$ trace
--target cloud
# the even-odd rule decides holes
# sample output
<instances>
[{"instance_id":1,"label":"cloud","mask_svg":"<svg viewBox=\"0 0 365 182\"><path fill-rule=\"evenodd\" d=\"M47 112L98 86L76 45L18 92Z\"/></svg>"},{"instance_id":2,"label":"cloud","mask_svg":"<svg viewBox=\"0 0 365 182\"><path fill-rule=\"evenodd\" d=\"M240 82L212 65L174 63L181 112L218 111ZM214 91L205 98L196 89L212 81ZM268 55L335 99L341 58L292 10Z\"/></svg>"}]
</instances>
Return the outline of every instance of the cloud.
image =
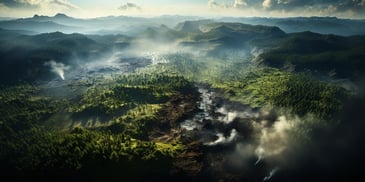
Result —
<instances>
[{"instance_id":1,"label":"cloud","mask_svg":"<svg viewBox=\"0 0 365 182\"><path fill-rule=\"evenodd\" d=\"M233 4L233 7L236 8L242 8L247 6L248 5L246 1L247 0L235 0Z\"/></svg>"},{"instance_id":2,"label":"cloud","mask_svg":"<svg viewBox=\"0 0 365 182\"><path fill-rule=\"evenodd\" d=\"M331 10L336 12L351 11L364 11L365 9L365 0L323 0L319 1L313 0L264 0L262 3L262 7L265 9L290 11L295 10L302 9L306 10L311 9L314 11L322 10Z\"/></svg>"},{"instance_id":3,"label":"cloud","mask_svg":"<svg viewBox=\"0 0 365 182\"><path fill-rule=\"evenodd\" d=\"M79 8L75 5L71 3L66 0L2 0L4 1L0 1L0 4L8 8L13 9L39 9L43 7L45 8L49 8L50 6L55 5L58 7L65 9L77 9Z\"/></svg>"},{"instance_id":4,"label":"cloud","mask_svg":"<svg viewBox=\"0 0 365 182\"><path fill-rule=\"evenodd\" d=\"M118 9L122 11L136 10L141 11L142 9L141 7L136 4L128 2L125 4L121 5Z\"/></svg>"},{"instance_id":5,"label":"cloud","mask_svg":"<svg viewBox=\"0 0 365 182\"><path fill-rule=\"evenodd\" d=\"M52 60L48 62L47 62L43 65L48 66L50 67L52 72L56 74L63 80L65 80L65 71L71 68L68 66L66 66L62 63L58 63L53 60Z\"/></svg>"},{"instance_id":6,"label":"cloud","mask_svg":"<svg viewBox=\"0 0 365 182\"><path fill-rule=\"evenodd\" d=\"M213 0L208 0L208 7L213 8L220 7L220 4L216 2Z\"/></svg>"},{"instance_id":7,"label":"cloud","mask_svg":"<svg viewBox=\"0 0 365 182\"><path fill-rule=\"evenodd\" d=\"M223 2L218 2L214 0L208 0L208 6L209 8L213 8L217 9L222 8L227 9L225 8L230 8L230 6Z\"/></svg>"},{"instance_id":8,"label":"cloud","mask_svg":"<svg viewBox=\"0 0 365 182\"><path fill-rule=\"evenodd\" d=\"M261 130L261 134L258 148L256 149L256 153L259 159L269 156L273 156L281 154L287 147L289 142L289 131L293 129L294 128L297 121L288 120L285 116L280 116L282 117L279 117L277 122L275 122L271 128L265 128Z\"/></svg>"},{"instance_id":9,"label":"cloud","mask_svg":"<svg viewBox=\"0 0 365 182\"><path fill-rule=\"evenodd\" d=\"M218 133L216 136L218 137L216 140L211 142L205 143L205 145L212 146L214 146L222 144L227 144L232 142L233 141L234 141L238 134L236 130L234 129L232 129L230 135L227 137L225 137L222 133Z\"/></svg>"},{"instance_id":10,"label":"cloud","mask_svg":"<svg viewBox=\"0 0 365 182\"><path fill-rule=\"evenodd\" d=\"M270 8L272 5L272 1L270 0L264 0L262 4L262 6L266 9Z\"/></svg>"},{"instance_id":11,"label":"cloud","mask_svg":"<svg viewBox=\"0 0 365 182\"><path fill-rule=\"evenodd\" d=\"M58 5L67 9L79 9L77 6L71 3L66 0L52 0L51 3Z\"/></svg>"},{"instance_id":12,"label":"cloud","mask_svg":"<svg viewBox=\"0 0 365 182\"><path fill-rule=\"evenodd\" d=\"M11 8L31 9L33 9L40 8L41 0L2 0L4 1L0 1L0 5L1 4L6 7Z\"/></svg>"},{"instance_id":13,"label":"cloud","mask_svg":"<svg viewBox=\"0 0 365 182\"><path fill-rule=\"evenodd\" d=\"M364 110L365 106L365 96L362 95L363 90L361 90L359 95L351 99L344 105L343 109L335 120L337 122L327 121L323 121L311 127L310 134L307 142L300 145L296 145L300 142L292 142L289 150L283 153L283 159L280 163L280 172L274 176L275 181L323 181L325 178L325 181L356 181L363 173L363 166L365 159L365 144L364 140L365 136ZM302 132L295 131L295 135L290 136L291 139ZM296 128L303 128L303 125ZM323 124L319 128L318 124Z\"/></svg>"},{"instance_id":14,"label":"cloud","mask_svg":"<svg viewBox=\"0 0 365 182\"><path fill-rule=\"evenodd\" d=\"M355 15L365 15L365 0L320 0L322 1L314 0L251 0L208 0L208 7L214 9L224 9L231 10L235 9L243 11L253 9L257 11L271 14L277 12L285 14L292 14L300 16L305 15L323 15L328 16Z\"/></svg>"}]
</instances>

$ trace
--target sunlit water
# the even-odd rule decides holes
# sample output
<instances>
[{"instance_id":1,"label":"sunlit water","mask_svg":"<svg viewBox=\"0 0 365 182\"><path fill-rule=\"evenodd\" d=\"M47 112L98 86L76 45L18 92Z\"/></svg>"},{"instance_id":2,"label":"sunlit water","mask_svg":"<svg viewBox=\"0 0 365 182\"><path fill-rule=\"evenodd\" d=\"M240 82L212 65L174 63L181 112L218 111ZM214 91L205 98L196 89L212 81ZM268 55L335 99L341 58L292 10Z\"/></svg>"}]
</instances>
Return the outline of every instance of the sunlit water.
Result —
<instances>
[{"instance_id":1,"label":"sunlit water","mask_svg":"<svg viewBox=\"0 0 365 182\"><path fill-rule=\"evenodd\" d=\"M181 128L191 131L197 129L201 129L203 125L203 121L206 120L211 120L212 118L210 114L213 108L212 107L213 102L212 100L212 96L213 92L207 91L209 90L203 88L199 88L198 91L200 94L200 99L202 99L198 102L198 106L200 110L200 111L196 113L195 114L193 117L188 119L180 124Z\"/></svg>"},{"instance_id":2,"label":"sunlit water","mask_svg":"<svg viewBox=\"0 0 365 182\"><path fill-rule=\"evenodd\" d=\"M181 123L180 126L183 129L188 133L191 132L198 133L202 136L199 140L204 143L208 145L216 145L229 143L234 141L238 137L240 137L240 134L237 130L236 125L232 122L247 122L251 123L254 120L259 117L258 111L253 111L250 107L242 105L237 106L225 101L222 94L217 93L209 89L210 88L199 87L200 99L198 102L199 111L190 118Z\"/></svg>"},{"instance_id":3,"label":"sunlit water","mask_svg":"<svg viewBox=\"0 0 365 182\"><path fill-rule=\"evenodd\" d=\"M180 126L183 130L182 135L195 141L201 142L205 147L204 151L205 155L203 162L206 170L220 178L220 175L224 175L229 174L240 177L247 175L255 179L260 179L264 181L269 181L275 174L277 170L269 166L265 166L263 160L266 160L262 156L258 154L256 150L260 148L258 140L265 126L266 117L261 110L255 110L248 106L226 100L222 93L215 92L210 88L199 86L200 99L198 102L199 111L192 116L181 123ZM239 171L250 171L250 174L244 174Z\"/></svg>"}]
</instances>

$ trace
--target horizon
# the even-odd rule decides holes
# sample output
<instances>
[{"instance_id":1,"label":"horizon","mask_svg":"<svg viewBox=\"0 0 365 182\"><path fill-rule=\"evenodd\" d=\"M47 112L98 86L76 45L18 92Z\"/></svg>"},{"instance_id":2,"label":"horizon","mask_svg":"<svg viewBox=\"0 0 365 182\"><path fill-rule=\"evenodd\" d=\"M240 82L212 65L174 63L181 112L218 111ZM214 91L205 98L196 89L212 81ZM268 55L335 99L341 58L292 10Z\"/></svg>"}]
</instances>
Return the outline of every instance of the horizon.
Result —
<instances>
[{"instance_id":1,"label":"horizon","mask_svg":"<svg viewBox=\"0 0 365 182\"><path fill-rule=\"evenodd\" d=\"M259 1L249 0L189 0L185 1L179 0L159 0L151 2L145 2L141 0L118 1L118 0L97 1L75 0L25 0L21 1L15 0L0 1L0 17L18 18L31 17L35 15L53 16L58 13L66 14L71 17L80 18L93 18L113 16L148 17L154 17L166 15L177 16L220 17L271 17L275 18L298 17L335 17L343 19L365 19L365 0L347 0L343 1L335 0L336 1L326 0L321 2L297 0L263 0Z\"/></svg>"},{"instance_id":2,"label":"horizon","mask_svg":"<svg viewBox=\"0 0 365 182\"><path fill-rule=\"evenodd\" d=\"M163 16L170 17L193 17L205 19L205 18L209 19L224 18L260 18L275 19L296 18L334 18L339 19L360 20L365 20L365 18L355 18L347 17L349 18L344 17L330 16L318 16L314 15L300 16L301 15L295 16L253 16L222 16L208 16L190 15L172 14L168 14L152 15L148 16L144 15L107 15L103 16L87 17L83 17L73 16L63 12L57 12L59 13L51 14L40 14L36 13L34 14L29 16L17 17L4 16L0 16L0 18L15 19L24 19L33 18L37 16L42 17L48 17L50 18L55 17L58 15L64 15L70 18L81 19L96 19L100 18L117 17L125 17L146 18L152 18L165 17Z\"/></svg>"},{"instance_id":3,"label":"horizon","mask_svg":"<svg viewBox=\"0 0 365 182\"><path fill-rule=\"evenodd\" d=\"M140 0L0 0L0 106L0 175L3 179L28 180L49 179L66 180L72 179L91 181L230 181L234 182L249 181L275 182L290 181L300 182L315 181L355 181L362 178L362 167L365 162L365 120L363 116L365 105L365 0L237 0L158 0L144 2Z\"/></svg>"}]
</instances>

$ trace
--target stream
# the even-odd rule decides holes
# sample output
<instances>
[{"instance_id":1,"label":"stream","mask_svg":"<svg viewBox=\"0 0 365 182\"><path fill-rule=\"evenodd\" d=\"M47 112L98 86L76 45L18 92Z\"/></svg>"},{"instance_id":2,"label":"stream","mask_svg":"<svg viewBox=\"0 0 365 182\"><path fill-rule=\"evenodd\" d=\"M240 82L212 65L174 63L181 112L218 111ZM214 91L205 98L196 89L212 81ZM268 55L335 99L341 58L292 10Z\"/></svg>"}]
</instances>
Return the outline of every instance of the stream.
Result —
<instances>
[{"instance_id":1,"label":"stream","mask_svg":"<svg viewBox=\"0 0 365 182\"><path fill-rule=\"evenodd\" d=\"M247 133L249 128L244 127L261 118L260 110L255 110L248 106L238 103L229 101L224 98L223 94L218 91L214 91L208 87L199 86L198 91L200 94L200 100L198 103L199 111L190 118L182 122L180 126L187 133L194 133L200 135L199 141L206 145L212 145L228 144L237 140L246 134L238 131L243 131Z\"/></svg>"},{"instance_id":2,"label":"stream","mask_svg":"<svg viewBox=\"0 0 365 182\"><path fill-rule=\"evenodd\" d=\"M180 123L180 127L183 129L182 136L183 140L202 142L204 156L201 162L203 163L203 174L217 179L239 181L243 179L251 181L267 181L275 174L278 169L266 164L264 160L257 152L259 148L259 139L263 129L266 127L263 123L267 123L267 121L273 120L271 114L260 109L254 109L246 105L225 99L223 94L220 90L215 90L205 86L198 86L198 90L200 94L200 101L198 101L199 110L193 116Z\"/></svg>"}]
</instances>

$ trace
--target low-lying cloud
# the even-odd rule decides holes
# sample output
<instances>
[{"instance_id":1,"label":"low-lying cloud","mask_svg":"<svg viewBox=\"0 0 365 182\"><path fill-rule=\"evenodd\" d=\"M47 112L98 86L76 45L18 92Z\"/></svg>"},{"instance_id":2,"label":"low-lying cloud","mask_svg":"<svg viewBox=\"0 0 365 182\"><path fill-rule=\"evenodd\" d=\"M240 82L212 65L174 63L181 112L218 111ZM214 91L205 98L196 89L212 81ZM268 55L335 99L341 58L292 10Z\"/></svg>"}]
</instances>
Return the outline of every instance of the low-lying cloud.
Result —
<instances>
[{"instance_id":1,"label":"low-lying cloud","mask_svg":"<svg viewBox=\"0 0 365 182\"><path fill-rule=\"evenodd\" d=\"M62 63L58 63L53 60L50 61L45 63L45 66L49 66L50 67L52 72L56 74L63 80L65 80L65 71L69 69L70 67L65 65Z\"/></svg>"},{"instance_id":2,"label":"low-lying cloud","mask_svg":"<svg viewBox=\"0 0 365 182\"><path fill-rule=\"evenodd\" d=\"M235 138L236 138L238 134L236 130L234 129L232 129L229 136L225 137L224 134L220 133L219 133L215 136L219 137L214 141L206 143L205 144L205 145L212 146L223 144L227 144L233 142Z\"/></svg>"}]
</instances>

